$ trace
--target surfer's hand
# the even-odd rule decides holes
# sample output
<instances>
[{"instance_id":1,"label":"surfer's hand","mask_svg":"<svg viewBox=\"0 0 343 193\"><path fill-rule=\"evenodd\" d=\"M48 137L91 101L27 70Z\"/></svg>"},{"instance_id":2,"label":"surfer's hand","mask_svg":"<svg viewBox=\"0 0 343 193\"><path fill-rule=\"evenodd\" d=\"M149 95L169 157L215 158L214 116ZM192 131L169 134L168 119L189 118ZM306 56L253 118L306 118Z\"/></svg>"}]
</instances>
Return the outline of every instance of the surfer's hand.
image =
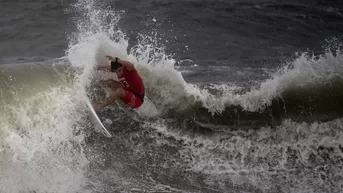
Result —
<instances>
[{"instance_id":1,"label":"surfer's hand","mask_svg":"<svg viewBox=\"0 0 343 193\"><path fill-rule=\"evenodd\" d=\"M113 61L115 60L116 59L111 56L106 56L106 58L112 61Z\"/></svg>"}]
</instances>

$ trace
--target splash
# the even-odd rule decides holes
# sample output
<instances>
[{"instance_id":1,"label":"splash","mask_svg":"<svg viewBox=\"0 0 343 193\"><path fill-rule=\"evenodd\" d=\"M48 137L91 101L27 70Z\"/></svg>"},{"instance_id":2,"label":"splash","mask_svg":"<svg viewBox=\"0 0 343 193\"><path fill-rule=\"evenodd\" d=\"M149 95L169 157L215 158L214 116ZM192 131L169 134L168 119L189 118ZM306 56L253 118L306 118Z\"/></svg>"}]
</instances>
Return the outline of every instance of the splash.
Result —
<instances>
[{"instance_id":1,"label":"splash","mask_svg":"<svg viewBox=\"0 0 343 193\"><path fill-rule=\"evenodd\" d=\"M187 84L180 73L174 67L175 61L170 56L166 55L162 46L158 46L156 40L149 36L140 34L138 44L131 47L129 53L127 52L128 46L128 42L125 35L120 29L116 27L121 15L113 10L100 9L95 1L83 1L75 5L78 10L86 19L78 23L77 32L70 36L71 43L67 52L68 58L72 65L80 70L79 78L82 85L87 86L92 81L91 78L95 76L99 79L111 78L116 79L115 74L108 74L98 73L93 70L96 65L107 65L105 57L107 55L115 56L134 63L145 84L147 100L144 104L137 112L142 116L158 115L173 108L177 108L184 105L184 100L186 96L185 88Z\"/></svg>"},{"instance_id":2,"label":"splash","mask_svg":"<svg viewBox=\"0 0 343 193\"><path fill-rule=\"evenodd\" d=\"M1 138L0 147L1 160L0 169L2 178L0 178L0 192L87 192L86 187L90 181L86 178L89 161L84 153L85 137L92 131L87 120L87 110L84 101L86 97L85 88L89 83L98 54L111 54L101 50L110 50L109 47L114 46L115 53L125 53L126 41L116 42L109 41L111 32L111 28L97 28L104 25L100 23L101 17L113 16L114 12L108 12L95 9L96 5L94 1L81 1L73 6L84 18L78 23L76 32L70 36L70 46L66 53L68 62L76 70L76 74L69 76L69 71L59 74L57 79L49 79L50 73L46 76L49 82L55 83L42 88L25 95L18 95L22 92L15 92L11 93L14 103L6 104L2 110L0 134ZM16 91L21 89L15 87L22 84L14 84L11 78L6 86L11 90ZM110 24L115 24L116 18L114 18Z\"/></svg>"},{"instance_id":3,"label":"splash","mask_svg":"<svg viewBox=\"0 0 343 193\"><path fill-rule=\"evenodd\" d=\"M87 1L79 2L76 7L81 16L85 19L78 23L78 31L73 34L70 38L72 42L68 51L68 57L73 66L82 69L79 78L84 86L88 85L92 76L97 76L97 79L102 78L115 78L114 74L105 75L94 72L95 65L102 65L106 64L105 55L117 56L130 61L135 64L138 71L142 77L146 90L146 100L142 107L136 111L142 116L157 116L165 114L172 110L177 110L190 109L200 104L204 108L213 116L221 114L231 107L239 107L242 111L253 112L262 112L271 107L276 100L284 100L284 95L291 90L301 90L302 88L319 87L325 85L334 86L336 80L341 81L343 73L342 66L342 53L338 48L334 50L326 49L325 53L319 56L312 55L308 53L300 53L294 61L287 63L268 79L254 87L246 89L249 92L236 92L241 88L233 83L217 84L210 84L210 86L205 86L186 82L180 71L177 70L176 62L171 54L166 54L164 47L159 41L157 29L150 34L139 34L137 45L128 46L128 41L124 33L119 28L117 24L120 19L120 12L101 8L101 6L94 1ZM130 46L130 51L126 51Z\"/></svg>"},{"instance_id":4,"label":"splash","mask_svg":"<svg viewBox=\"0 0 343 193\"><path fill-rule=\"evenodd\" d=\"M84 135L82 131L82 126L77 123L83 121L84 123L82 109L78 109L79 103L79 99L76 97L79 93L72 91L72 87L65 87L68 85L63 85L50 89L48 89L13 105L7 107L7 116L2 117L1 124L2 129L1 136L1 163L0 167L2 172L0 182L0 188L1 192L17 192L26 191L47 192L51 191L56 192L76 192L82 189L86 181L84 174L84 168L89 164L83 152L83 147L82 147Z\"/></svg>"}]
</instances>

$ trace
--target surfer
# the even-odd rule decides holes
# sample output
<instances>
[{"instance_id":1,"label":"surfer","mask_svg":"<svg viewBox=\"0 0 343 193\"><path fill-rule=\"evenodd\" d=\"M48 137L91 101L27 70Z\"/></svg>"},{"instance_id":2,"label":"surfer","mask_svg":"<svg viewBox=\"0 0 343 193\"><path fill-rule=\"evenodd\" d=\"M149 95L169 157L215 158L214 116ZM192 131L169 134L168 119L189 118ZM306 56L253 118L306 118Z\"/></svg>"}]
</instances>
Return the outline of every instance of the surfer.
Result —
<instances>
[{"instance_id":1,"label":"surfer","mask_svg":"<svg viewBox=\"0 0 343 193\"><path fill-rule=\"evenodd\" d=\"M133 64L127 61L119 59L120 58L109 56L105 56L109 60L110 66L101 66L96 69L101 70L115 72L118 77L118 81L111 79L100 82L101 84L110 88L114 91L112 95L106 98L100 103L94 103L93 108L97 111L113 103L119 99L121 100L132 108L138 108L143 104L144 100L145 91L142 79L135 68Z\"/></svg>"}]
</instances>

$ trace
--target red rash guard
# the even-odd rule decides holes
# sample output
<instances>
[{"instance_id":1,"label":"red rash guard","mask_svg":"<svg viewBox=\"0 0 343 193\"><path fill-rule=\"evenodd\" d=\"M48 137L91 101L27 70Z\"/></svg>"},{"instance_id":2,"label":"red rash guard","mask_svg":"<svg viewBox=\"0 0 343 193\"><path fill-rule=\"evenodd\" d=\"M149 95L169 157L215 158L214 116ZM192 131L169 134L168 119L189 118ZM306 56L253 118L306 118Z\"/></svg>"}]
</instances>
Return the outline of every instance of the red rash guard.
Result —
<instances>
[{"instance_id":1,"label":"red rash guard","mask_svg":"<svg viewBox=\"0 0 343 193\"><path fill-rule=\"evenodd\" d=\"M118 77L118 79L121 83L123 87L126 91L125 97L121 99L132 108L137 108L142 105L142 104L144 100L144 94L145 94L143 82L136 69L130 70L132 71L129 70L125 67L123 67L123 73L121 77Z\"/></svg>"}]
</instances>

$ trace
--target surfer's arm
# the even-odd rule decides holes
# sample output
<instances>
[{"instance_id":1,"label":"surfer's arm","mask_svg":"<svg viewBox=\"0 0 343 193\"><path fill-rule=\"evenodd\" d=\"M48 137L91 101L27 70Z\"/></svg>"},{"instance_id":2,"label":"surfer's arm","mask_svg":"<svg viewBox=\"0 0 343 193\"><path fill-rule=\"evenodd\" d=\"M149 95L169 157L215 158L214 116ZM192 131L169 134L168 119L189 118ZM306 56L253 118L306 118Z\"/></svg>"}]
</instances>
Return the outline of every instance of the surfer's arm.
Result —
<instances>
[{"instance_id":1,"label":"surfer's arm","mask_svg":"<svg viewBox=\"0 0 343 193\"><path fill-rule=\"evenodd\" d=\"M130 71L134 69L135 68L134 65L130 62L124 60L118 59L118 64L119 62L122 66L126 67L126 69Z\"/></svg>"},{"instance_id":2,"label":"surfer's arm","mask_svg":"<svg viewBox=\"0 0 343 193\"><path fill-rule=\"evenodd\" d=\"M110 71L111 71L111 67L109 66L100 66L96 68L97 70Z\"/></svg>"}]
</instances>

